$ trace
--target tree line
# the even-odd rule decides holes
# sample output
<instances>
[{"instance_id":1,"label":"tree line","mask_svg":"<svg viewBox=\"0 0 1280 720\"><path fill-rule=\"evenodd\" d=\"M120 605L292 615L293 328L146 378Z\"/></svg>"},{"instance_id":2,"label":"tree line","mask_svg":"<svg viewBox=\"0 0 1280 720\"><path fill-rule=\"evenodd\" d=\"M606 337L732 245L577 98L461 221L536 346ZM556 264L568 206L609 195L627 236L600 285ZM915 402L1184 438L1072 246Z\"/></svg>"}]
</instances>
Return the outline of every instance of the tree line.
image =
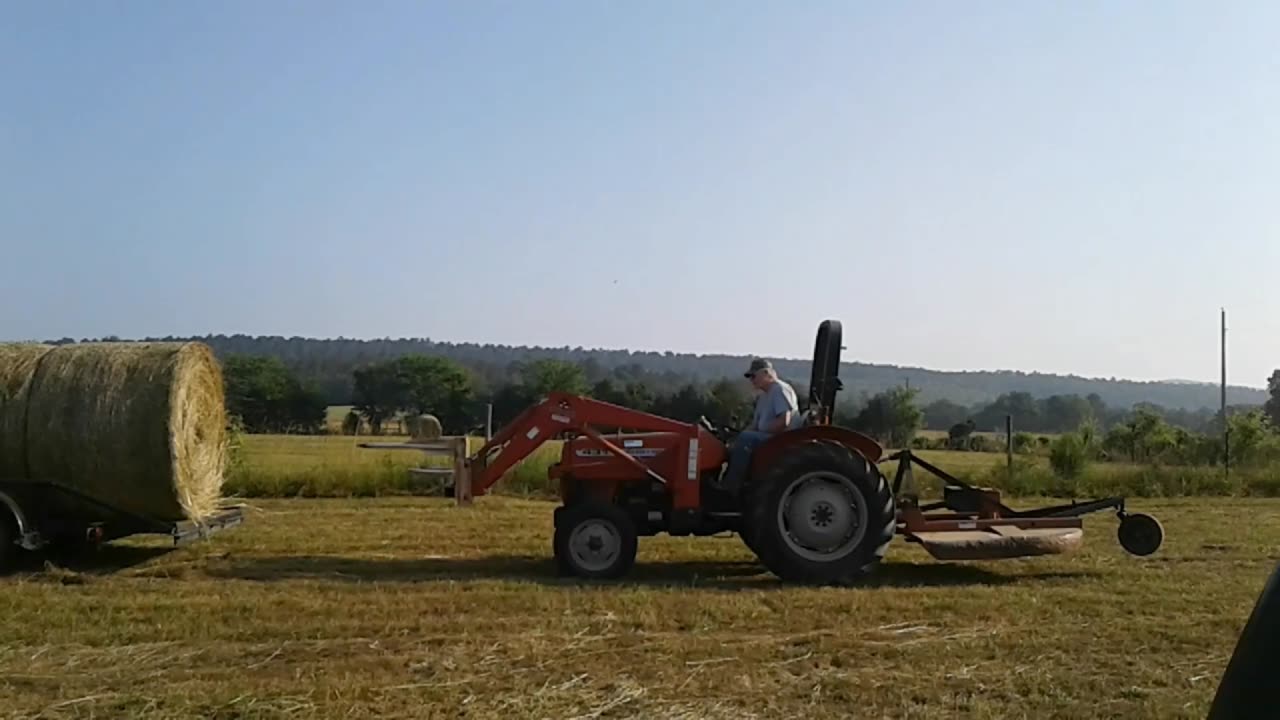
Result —
<instances>
[{"instance_id":1,"label":"tree line","mask_svg":"<svg viewBox=\"0 0 1280 720\"><path fill-rule=\"evenodd\" d=\"M496 383L491 376L444 356L411 354L365 364L352 371L353 420L377 434L390 419L406 415L434 414L449 435L482 431L490 404L498 428L552 390L582 395L691 423L703 416L718 424L741 428L751 417L752 393L739 373L712 381L692 381L646 370L637 364L606 369L598 364L546 358L511 362ZM1167 452L1169 447L1189 448L1187 438L1222 428L1220 416L1209 411L1189 411L1142 402L1125 409L1108 406L1099 395L1059 395L1037 398L1021 391L1002 394L993 401L967 407L945 399L920 405L920 389L901 385L874 393L843 393L835 412L835 423L865 432L897 448L909 445L921 429L946 430L953 441L984 431L1003 431L1006 414L1013 417L1016 432L1027 438L1033 433L1071 433L1088 426L1102 439L1130 427L1134 442L1127 446L1118 434L1109 449L1145 456ZM248 432L320 433L326 431L328 397L279 358L234 354L222 360L228 408ZM1279 370L1269 378L1269 397L1264 406L1232 408L1230 418L1260 416L1280 426L1280 374ZM806 385L790 378L804 407L807 395Z\"/></svg>"},{"instance_id":2,"label":"tree line","mask_svg":"<svg viewBox=\"0 0 1280 720\"><path fill-rule=\"evenodd\" d=\"M493 388L518 381L521 365L543 359L561 360L582 366L591 385L617 371L627 376L643 375L656 393L671 394L690 384L704 387L726 377L736 377L748 363L748 358L731 355L597 349L578 347L529 347L494 344L441 342L427 338L337 339L219 334L199 336L145 338L157 341L197 340L210 345L221 360L240 355L271 357L280 360L305 384L321 393L328 405L350 405L354 394L354 370L409 355L443 357L465 366L482 386ZM841 366L841 378L853 398L870 397L903 384L919 389L918 402L927 405L943 398L971 409L1005 393L1023 393L1037 398L1097 395L1113 408L1127 408L1144 401L1167 408L1195 410L1218 405L1218 388L1212 385L1169 382L1145 382L1010 371L977 371L943 372L919 368L846 362ZM1265 393L1252 388L1230 387L1227 401L1234 405L1256 405L1265 401ZM783 376L799 379L808 376L808 360L772 358ZM845 336L852 354L858 353L858 337ZM71 338L49 341L56 344L78 342Z\"/></svg>"}]
</instances>

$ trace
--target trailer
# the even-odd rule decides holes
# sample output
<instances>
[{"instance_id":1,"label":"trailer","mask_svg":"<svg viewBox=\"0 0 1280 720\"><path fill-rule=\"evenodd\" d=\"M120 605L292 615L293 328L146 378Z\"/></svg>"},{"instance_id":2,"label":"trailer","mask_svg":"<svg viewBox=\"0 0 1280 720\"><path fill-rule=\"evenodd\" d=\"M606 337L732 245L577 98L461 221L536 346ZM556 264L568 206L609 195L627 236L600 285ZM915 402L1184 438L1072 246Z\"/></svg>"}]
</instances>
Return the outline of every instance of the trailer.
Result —
<instances>
[{"instance_id":1,"label":"trailer","mask_svg":"<svg viewBox=\"0 0 1280 720\"><path fill-rule=\"evenodd\" d=\"M0 575L16 569L23 551L36 552L48 549L93 546L135 535L169 535L175 547L188 544L241 524L244 518L244 505L229 506L200 521L168 521L144 517L109 505L75 490L53 482L25 480L0 480Z\"/></svg>"}]
</instances>

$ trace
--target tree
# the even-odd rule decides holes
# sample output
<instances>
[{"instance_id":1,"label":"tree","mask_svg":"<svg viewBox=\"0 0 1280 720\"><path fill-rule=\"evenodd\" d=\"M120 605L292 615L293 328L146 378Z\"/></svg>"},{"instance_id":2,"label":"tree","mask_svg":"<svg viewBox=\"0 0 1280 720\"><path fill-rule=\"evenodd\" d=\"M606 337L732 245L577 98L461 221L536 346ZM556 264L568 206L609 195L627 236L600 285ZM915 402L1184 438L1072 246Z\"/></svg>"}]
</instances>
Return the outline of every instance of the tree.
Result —
<instances>
[{"instance_id":1,"label":"tree","mask_svg":"<svg viewBox=\"0 0 1280 720\"><path fill-rule=\"evenodd\" d=\"M752 399L741 381L724 379L713 384L709 392L710 398L710 419L716 422L734 427L743 427L751 420L753 413Z\"/></svg>"},{"instance_id":2,"label":"tree","mask_svg":"<svg viewBox=\"0 0 1280 720\"><path fill-rule=\"evenodd\" d=\"M1039 405L1028 392L1014 392L999 396L995 401L974 415L974 419L978 429L985 431L1004 431L1006 415L1012 415L1015 428L1038 432L1042 431Z\"/></svg>"},{"instance_id":3,"label":"tree","mask_svg":"<svg viewBox=\"0 0 1280 720\"><path fill-rule=\"evenodd\" d=\"M1044 432L1066 432L1076 428L1094 418L1093 409L1089 401L1077 395L1054 395L1045 399L1040 414L1041 427L1035 429Z\"/></svg>"},{"instance_id":4,"label":"tree","mask_svg":"<svg viewBox=\"0 0 1280 720\"><path fill-rule=\"evenodd\" d=\"M404 387L397 374L395 367L390 363L383 362L372 364L354 371L354 408L361 413L369 424L371 432L375 435L381 435L384 421L393 417L404 404Z\"/></svg>"},{"instance_id":5,"label":"tree","mask_svg":"<svg viewBox=\"0 0 1280 720\"><path fill-rule=\"evenodd\" d=\"M922 424L923 414L914 401L919 392L918 388L908 388L899 386L872 396L851 423L853 427L897 448L907 447Z\"/></svg>"},{"instance_id":6,"label":"tree","mask_svg":"<svg viewBox=\"0 0 1280 720\"><path fill-rule=\"evenodd\" d=\"M963 406L949 400L941 399L926 405L923 409L924 426L929 429L940 430L946 430L969 419L970 413L968 409Z\"/></svg>"},{"instance_id":7,"label":"tree","mask_svg":"<svg viewBox=\"0 0 1280 720\"><path fill-rule=\"evenodd\" d=\"M1271 375L1268 380L1268 398L1264 404L1263 409L1273 426L1280 427L1280 369L1276 369Z\"/></svg>"},{"instance_id":8,"label":"tree","mask_svg":"<svg viewBox=\"0 0 1280 720\"><path fill-rule=\"evenodd\" d=\"M1247 413L1238 413L1228 418L1229 453L1231 465L1243 466L1267 459L1275 454L1278 440L1273 426L1267 414L1261 410Z\"/></svg>"},{"instance_id":9,"label":"tree","mask_svg":"<svg viewBox=\"0 0 1280 720\"><path fill-rule=\"evenodd\" d=\"M624 392L625 400L624 405L629 408L644 412L652 412L655 401L655 395L645 383L637 381L632 381L627 384Z\"/></svg>"},{"instance_id":10,"label":"tree","mask_svg":"<svg viewBox=\"0 0 1280 720\"><path fill-rule=\"evenodd\" d=\"M397 409L415 414L434 414L448 432L463 432L471 423L471 406L473 398L471 379L466 369L454 361L439 357L413 355L400 358L394 362L396 380L399 384Z\"/></svg>"},{"instance_id":11,"label":"tree","mask_svg":"<svg viewBox=\"0 0 1280 720\"><path fill-rule=\"evenodd\" d=\"M618 387L610 378L606 378L596 383L590 390L590 396L600 401L622 406L626 406L627 402L627 398L625 390Z\"/></svg>"},{"instance_id":12,"label":"tree","mask_svg":"<svg viewBox=\"0 0 1280 720\"><path fill-rule=\"evenodd\" d=\"M714 412L714 403L710 396L694 384L686 384L675 393L664 398L659 398L655 403L654 412L663 416L689 423L697 422L700 417Z\"/></svg>"},{"instance_id":13,"label":"tree","mask_svg":"<svg viewBox=\"0 0 1280 720\"><path fill-rule=\"evenodd\" d=\"M505 384L492 397L494 421L497 426L505 425L513 420L536 400L522 384Z\"/></svg>"},{"instance_id":14,"label":"tree","mask_svg":"<svg viewBox=\"0 0 1280 720\"><path fill-rule=\"evenodd\" d=\"M230 356L222 364L228 413L239 418L245 430L252 433L281 432L295 432L313 434L321 432L326 420L326 404L321 394L313 388L303 385L291 371L278 359L268 357Z\"/></svg>"},{"instance_id":15,"label":"tree","mask_svg":"<svg viewBox=\"0 0 1280 720\"><path fill-rule=\"evenodd\" d=\"M1107 432L1103 440L1103 448L1110 454L1124 453L1133 461L1155 462L1164 454L1178 446L1178 438L1175 432L1153 408L1139 405L1135 409L1128 421L1114 426Z\"/></svg>"},{"instance_id":16,"label":"tree","mask_svg":"<svg viewBox=\"0 0 1280 720\"><path fill-rule=\"evenodd\" d=\"M587 393L587 378L582 368L575 363L554 359L541 359L525 365L521 373L521 383L533 398L541 398L552 392L560 392L579 395Z\"/></svg>"}]
</instances>

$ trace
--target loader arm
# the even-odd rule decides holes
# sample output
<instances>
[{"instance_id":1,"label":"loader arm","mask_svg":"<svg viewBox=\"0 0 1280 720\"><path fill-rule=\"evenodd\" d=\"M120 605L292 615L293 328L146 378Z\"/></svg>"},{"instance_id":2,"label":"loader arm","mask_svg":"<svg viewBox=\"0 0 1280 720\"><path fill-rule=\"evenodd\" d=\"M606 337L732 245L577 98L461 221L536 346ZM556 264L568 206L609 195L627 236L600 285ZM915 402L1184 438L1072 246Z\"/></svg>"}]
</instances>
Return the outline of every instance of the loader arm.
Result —
<instances>
[{"instance_id":1,"label":"loader arm","mask_svg":"<svg viewBox=\"0 0 1280 720\"><path fill-rule=\"evenodd\" d=\"M700 431L698 426L581 396L564 393L551 393L542 401L528 408L497 432L487 443L467 459L467 467L472 493L477 496L485 494L504 474L533 453L546 442L566 431L576 432L592 437L611 453L635 467L640 473L672 487L679 506L697 502L698 458ZM688 459L688 472L680 477L664 477L611 442L598 431L599 427L625 429L644 432L672 432L684 437L683 453Z\"/></svg>"}]
</instances>

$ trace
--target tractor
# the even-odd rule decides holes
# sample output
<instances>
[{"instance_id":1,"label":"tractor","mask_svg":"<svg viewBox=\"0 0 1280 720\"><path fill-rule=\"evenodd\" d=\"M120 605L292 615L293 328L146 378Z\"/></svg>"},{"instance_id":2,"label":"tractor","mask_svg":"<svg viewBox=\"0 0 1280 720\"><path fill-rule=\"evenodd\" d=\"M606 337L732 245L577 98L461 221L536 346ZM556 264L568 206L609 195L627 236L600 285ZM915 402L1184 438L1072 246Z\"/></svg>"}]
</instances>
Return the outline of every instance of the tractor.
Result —
<instances>
[{"instance_id":1,"label":"tractor","mask_svg":"<svg viewBox=\"0 0 1280 720\"><path fill-rule=\"evenodd\" d=\"M838 320L824 320L817 331L807 401L795 423L754 449L744 486L731 493L719 484L736 431L704 417L692 424L577 395L555 392L522 412L462 463L460 482L470 497L484 495L505 473L551 438L564 438L561 456L548 472L558 482L561 504L554 512L553 553L560 573L587 579L618 579L634 566L639 537L666 533L673 536L709 536L735 532L768 570L783 581L810 584L849 585L869 576L881 561L896 534L921 545L938 561L995 559L1065 553L1082 544L1082 515L1108 509L1117 511L1119 541L1126 551L1139 556L1154 553L1163 541L1163 528L1152 516L1126 512L1124 498L1115 497L1023 510L1006 507L995 489L975 487L905 450L890 454L870 436L833 424L835 402L842 385L839 376L842 327ZM942 479L942 499L924 504L916 488L913 469L918 466ZM892 481L880 466L889 460L897 463Z\"/></svg>"}]
</instances>

